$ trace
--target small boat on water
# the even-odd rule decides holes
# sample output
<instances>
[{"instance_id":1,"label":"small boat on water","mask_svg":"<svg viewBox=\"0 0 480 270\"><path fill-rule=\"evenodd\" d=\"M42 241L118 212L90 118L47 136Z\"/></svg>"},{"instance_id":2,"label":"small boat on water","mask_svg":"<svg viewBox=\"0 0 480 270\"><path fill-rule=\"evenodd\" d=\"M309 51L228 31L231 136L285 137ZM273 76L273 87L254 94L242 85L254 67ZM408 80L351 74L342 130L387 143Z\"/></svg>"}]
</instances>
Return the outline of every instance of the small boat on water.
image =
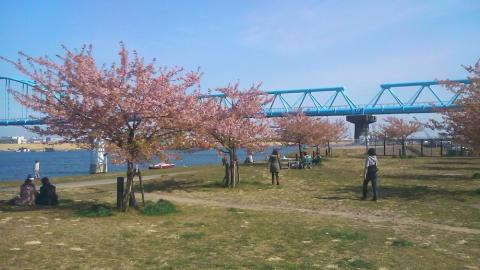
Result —
<instances>
[{"instance_id":1,"label":"small boat on water","mask_svg":"<svg viewBox=\"0 0 480 270\"><path fill-rule=\"evenodd\" d=\"M160 163L152 165L149 166L149 169L164 169L171 168L175 167L175 164L160 162Z\"/></svg>"},{"instance_id":2,"label":"small boat on water","mask_svg":"<svg viewBox=\"0 0 480 270\"><path fill-rule=\"evenodd\" d=\"M19 147L17 151L16 149L16 152L30 152L31 150L31 149L24 147L20 147L20 149Z\"/></svg>"}]
</instances>

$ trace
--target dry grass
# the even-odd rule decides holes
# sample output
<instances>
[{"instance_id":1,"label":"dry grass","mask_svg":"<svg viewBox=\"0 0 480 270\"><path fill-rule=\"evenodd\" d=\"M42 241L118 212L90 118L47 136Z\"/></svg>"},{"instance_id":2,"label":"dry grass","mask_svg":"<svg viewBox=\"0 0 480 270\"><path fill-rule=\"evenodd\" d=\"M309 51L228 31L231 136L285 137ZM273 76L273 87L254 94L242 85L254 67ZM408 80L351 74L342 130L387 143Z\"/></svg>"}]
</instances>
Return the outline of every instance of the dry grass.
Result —
<instances>
[{"instance_id":1,"label":"dry grass","mask_svg":"<svg viewBox=\"0 0 480 270\"><path fill-rule=\"evenodd\" d=\"M0 151L15 151L21 147L29 148L30 149L34 151L44 151L46 147L47 148L54 148L54 150L59 151L77 150L79 147L77 144L65 143L48 144L36 143L27 143L25 144L0 144Z\"/></svg>"},{"instance_id":2,"label":"dry grass","mask_svg":"<svg viewBox=\"0 0 480 270\"><path fill-rule=\"evenodd\" d=\"M78 217L77 212L98 204L114 207L114 185L60 190L62 200L60 206L53 208L25 208L0 205L0 269L281 269L480 269L480 235L474 230L480 230L480 197L476 192L480 187L480 181L470 178L480 165L480 160L471 158L450 158L380 159L380 177L379 184L381 197L380 202L360 201L362 159L358 151L348 152L335 151L340 157L331 158L312 170L283 170L280 175L281 186L272 186L265 165L241 168L241 186L236 189L221 189L222 171L221 167L204 167L203 171L169 177L162 175L146 184L147 198L154 200L166 195L178 199L176 212L160 216L145 216L134 210L126 214L115 212L113 216L96 218ZM451 228L470 229L475 231L456 231ZM10 194L3 192L0 197L5 200Z\"/></svg>"}]
</instances>

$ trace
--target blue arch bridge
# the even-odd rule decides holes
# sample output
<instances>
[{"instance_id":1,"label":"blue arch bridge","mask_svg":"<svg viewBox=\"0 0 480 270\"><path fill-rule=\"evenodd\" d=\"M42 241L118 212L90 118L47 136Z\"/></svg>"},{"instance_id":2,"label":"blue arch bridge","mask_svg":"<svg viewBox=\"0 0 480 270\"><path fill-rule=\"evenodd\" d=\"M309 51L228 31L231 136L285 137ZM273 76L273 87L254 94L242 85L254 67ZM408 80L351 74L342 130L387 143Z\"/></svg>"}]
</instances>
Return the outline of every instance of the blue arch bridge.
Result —
<instances>
[{"instance_id":1,"label":"blue arch bridge","mask_svg":"<svg viewBox=\"0 0 480 270\"><path fill-rule=\"evenodd\" d=\"M347 120L355 125L355 139L367 133L369 124L376 121L375 115L390 114L433 113L448 109L459 109L455 102L459 95L446 90L438 81L423 81L421 82L410 82L381 84L379 90L367 104L357 104L350 99L343 87L312 88L291 90L274 90L265 92L273 99L268 103L264 105L263 112L268 117L280 117L288 113L301 111L308 116L346 116ZM12 89L27 94L33 94L32 88L35 87L35 82L27 80L0 76L0 126L14 126L37 125L42 124L42 116L30 111L16 101L8 90ZM202 98L215 98L228 107L230 101L222 94L203 95ZM451 80L461 84L469 84L470 80Z\"/></svg>"}]
</instances>

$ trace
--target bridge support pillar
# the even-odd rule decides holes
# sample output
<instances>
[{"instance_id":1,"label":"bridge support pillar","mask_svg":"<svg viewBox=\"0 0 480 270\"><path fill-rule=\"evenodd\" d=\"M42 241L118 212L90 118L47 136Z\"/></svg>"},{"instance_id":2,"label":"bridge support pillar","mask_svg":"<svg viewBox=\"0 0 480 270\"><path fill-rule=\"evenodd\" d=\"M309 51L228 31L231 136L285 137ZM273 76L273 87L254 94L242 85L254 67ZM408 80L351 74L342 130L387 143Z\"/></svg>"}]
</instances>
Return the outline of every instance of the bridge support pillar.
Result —
<instances>
[{"instance_id":1,"label":"bridge support pillar","mask_svg":"<svg viewBox=\"0 0 480 270\"><path fill-rule=\"evenodd\" d=\"M107 155L105 151L105 145L104 141L99 139L95 139L92 143L91 161L90 164L90 173L93 174L102 173L106 173L107 171Z\"/></svg>"},{"instance_id":2,"label":"bridge support pillar","mask_svg":"<svg viewBox=\"0 0 480 270\"><path fill-rule=\"evenodd\" d=\"M369 124L376 122L376 117L372 115L350 115L346 117L347 121L354 124L355 126L354 135L354 139L357 140L363 138L364 138L368 135L369 129Z\"/></svg>"}]
</instances>

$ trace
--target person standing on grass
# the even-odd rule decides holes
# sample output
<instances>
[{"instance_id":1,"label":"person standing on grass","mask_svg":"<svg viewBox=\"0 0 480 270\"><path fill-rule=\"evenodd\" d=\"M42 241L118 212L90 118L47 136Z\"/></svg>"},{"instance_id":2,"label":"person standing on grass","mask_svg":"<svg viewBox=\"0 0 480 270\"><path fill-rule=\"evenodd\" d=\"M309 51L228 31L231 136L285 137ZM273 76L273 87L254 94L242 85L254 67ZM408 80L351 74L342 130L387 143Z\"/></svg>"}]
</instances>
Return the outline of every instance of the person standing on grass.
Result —
<instances>
[{"instance_id":1,"label":"person standing on grass","mask_svg":"<svg viewBox=\"0 0 480 270\"><path fill-rule=\"evenodd\" d=\"M40 169L39 161L37 159L34 164L34 179L40 179L39 171Z\"/></svg>"},{"instance_id":2,"label":"person standing on grass","mask_svg":"<svg viewBox=\"0 0 480 270\"><path fill-rule=\"evenodd\" d=\"M281 168L280 159L279 154L277 149L273 149L272 153L269 158L268 161L269 168L272 175L272 185L274 185L276 179L276 184L279 185L279 172Z\"/></svg>"},{"instance_id":3,"label":"person standing on grass","mask_svg":"<svg viewBox=\"0 0 480 270\"><path fill-rule=\"evenodd\" d=\"M376 201L378 200L377 182L378 161L376 155L375 149L374 148L370 148L367 152L367 157L365 161L364 173L363 190L363 195L361 199L364 200L367 198L367 192L368 182L372 181L371 182L372 184L373 200Z\"/></svg>"}]
</instances>

